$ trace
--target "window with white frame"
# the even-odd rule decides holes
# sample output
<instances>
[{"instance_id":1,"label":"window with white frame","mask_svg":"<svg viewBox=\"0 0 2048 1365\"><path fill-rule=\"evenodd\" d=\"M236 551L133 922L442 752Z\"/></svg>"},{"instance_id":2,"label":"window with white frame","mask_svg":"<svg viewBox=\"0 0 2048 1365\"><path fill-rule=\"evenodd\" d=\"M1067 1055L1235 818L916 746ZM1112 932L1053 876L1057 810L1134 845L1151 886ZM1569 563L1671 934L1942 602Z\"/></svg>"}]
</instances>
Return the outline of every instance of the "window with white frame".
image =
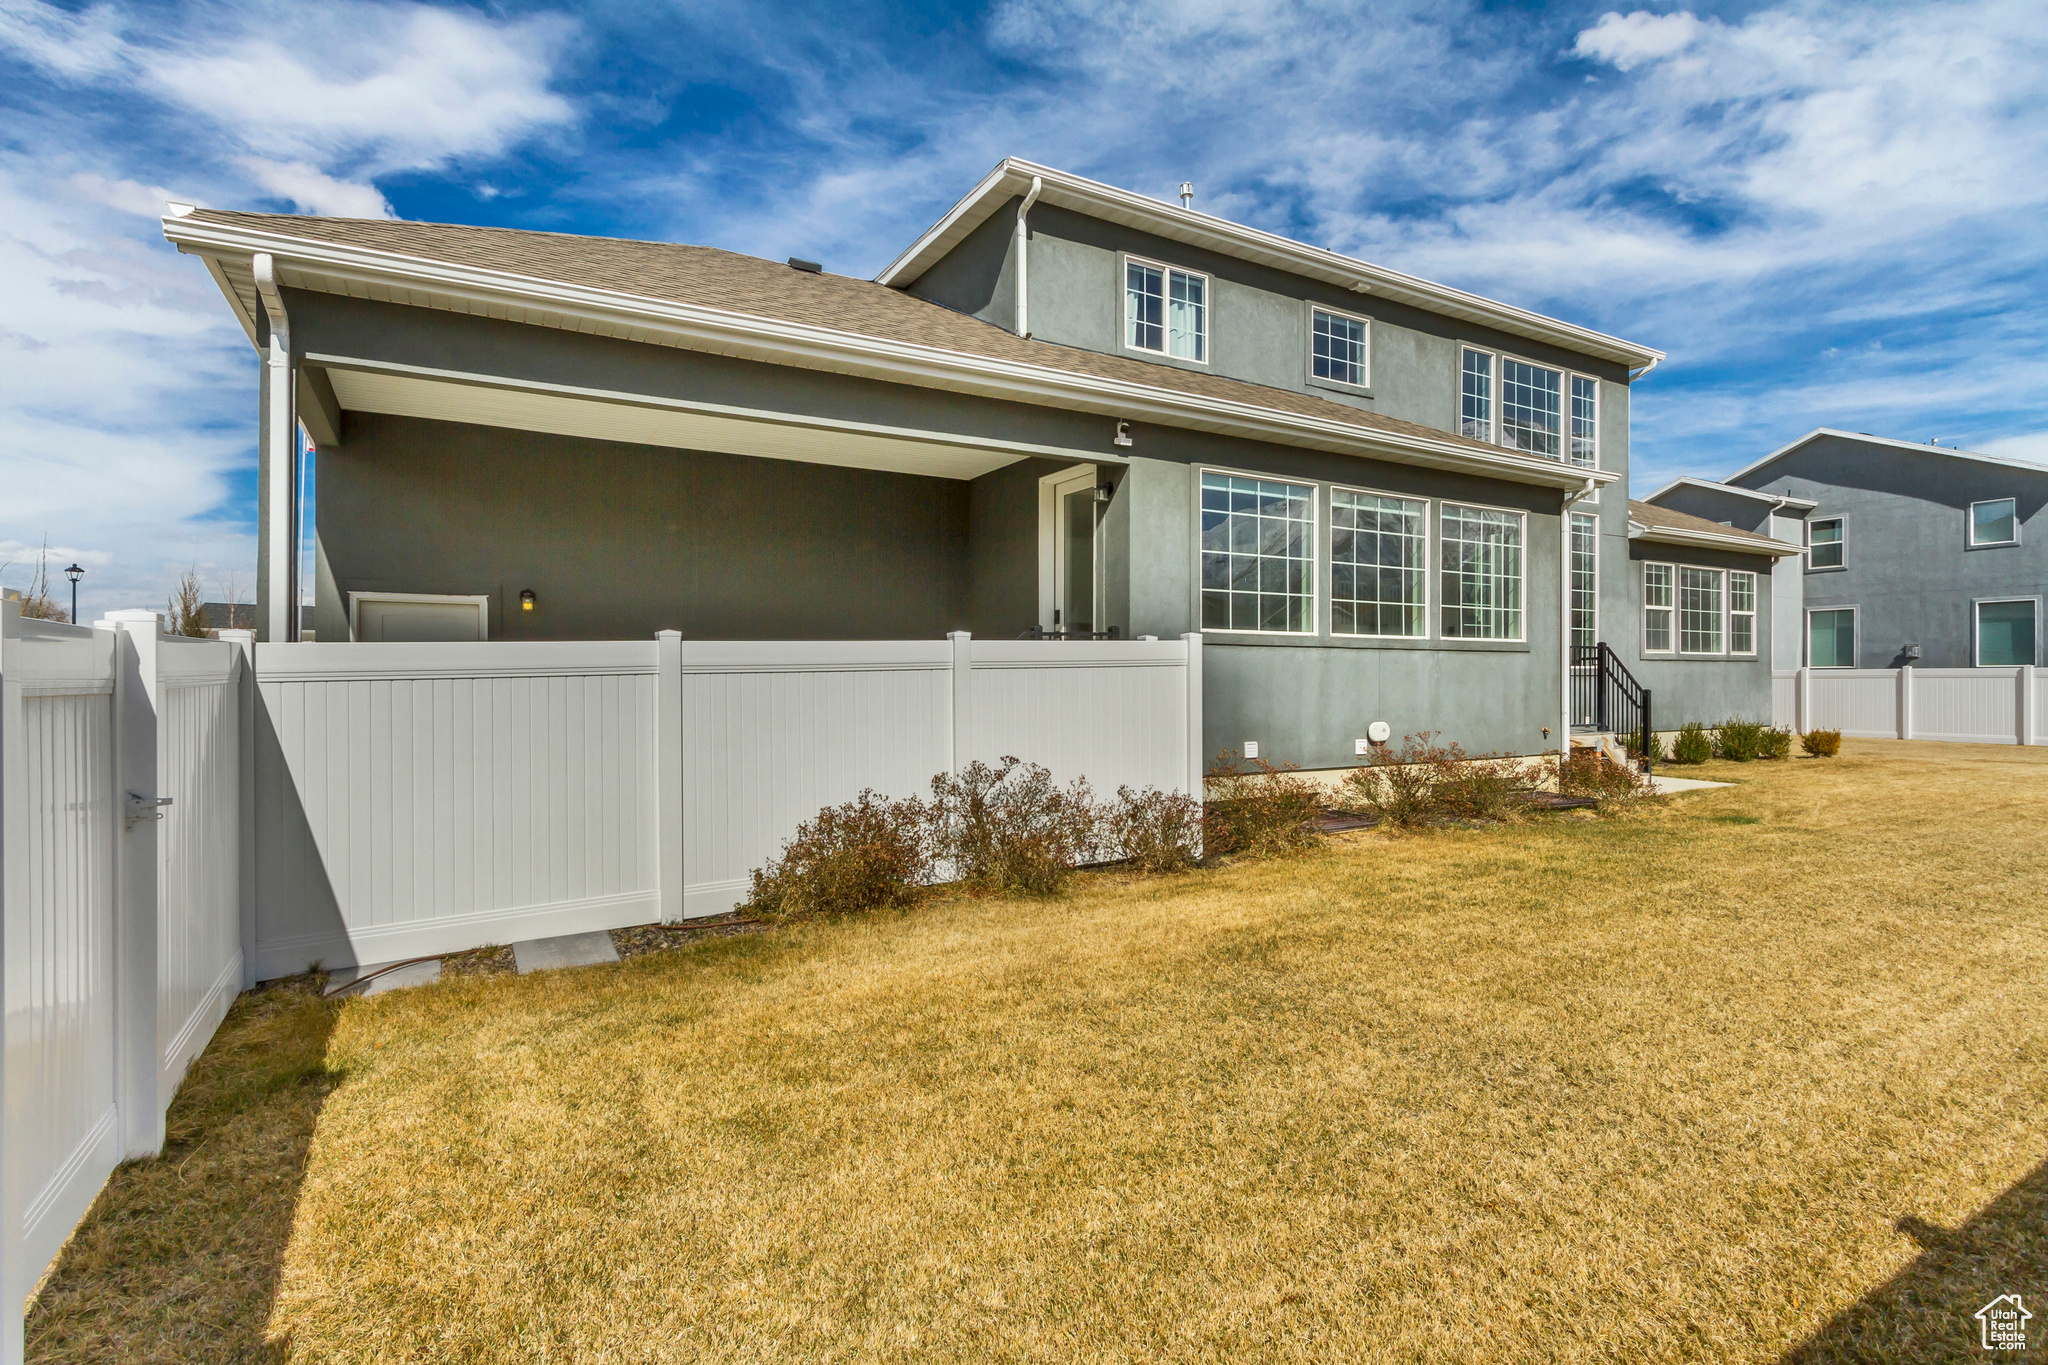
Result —
<instances>
[{"instance_id":1,"label":"window with white frame","mask_svg":"<svg viewBox=\"0 0 2048 1365\"><path fill-rule=\"evenodd\" d=\"M1563 373L1504 356L1500 358L1500 444L1516 450L1553 459L1560 458Z\"/></svg>"},{"instance_id":2,"label":"window with white frame","mask_svg":"<svg viewBox=\"0 0 2048 1365\"><path fill-rule=\"evenodd\" d=\"M1679 652L1685 654L1717 654L1722 652L1723 626L1723 574L1718 570L1679 566Z\"/></svg>"},{"instance_id":3,"label":"window with white frame","mask_svg":"<svg viewBox=\"0 0 2048 1365\"><path fill-rule=\"evenodd\" d=\"M1729 606L1729 653L1739 655L1752 655L1756 653L1756 574L1748 571L1731 571L1728 578Z\"/></svg>"},{"instance_id":4,"label":"window with white frame","mask_svg":"<svg viewBox=\"0 0 2048 1365\"><path fill-rule=\"evenodd\" d=\"M1572 513L1570 521L1570 606L1571 642L1574 646L1593 647L1598 641L1598 517L1588 513Z\"/></svg>"},{"instance_id":5,"label":"window with white frame","mask_svg":"<svg viewBox=\"0 0 2048 1365\"><path fill-rule=\"evenodd\" d=\"M1855 613L1853 608L1812 610L1808 612L1808 665L1815 668L1854 667L1856 662Z\"/></svg>"},{"instance_id":6,"label":"window with white frame","mask_svg":"<svg viewBox=\"0 0 2048 1365\"><path fill-rule=\"evenodd\" d=\"M1598 381L1585 376L1573 375L1571 379L1571 423L1570 460L1575 466L1597 467L1598 417Z\"/></svg>"},{"instance_id":7,"label":"window with white frame","mask_svg":"<svg viewBox=\"0 0 2048 1365\"><path fill-rule=\"evenodd\" d=\"M1329 312L1316 307L1312 312L1311 343L1311 374L1318 379L1359 387L1367 386L1367 323L1365 319Z\"/></svg>"},{"instance_id":8,"label":"window with white frame","mask_svg":"<svg viewBox=\"0 0 2048 1365\"><path fill-rule=\"evenodd\" d=\"M1840 517L1808 521L1808 547L1807 566L1811 569L1824 569L1841 568L1845 563L1845 523Z\"/></svg>"},{"instance_id":9,"label":"window with white frame","mask_svg":"<svg viewBox=\"0 0 2048 1365\"><path fill-rule=\"evenodd\" d=\"M1201 550L1202 624L1204 629L1304 634L1315 629L1313 570L1314 542L1314 487L1237 475L1204 472L1201 490L1202 546Z\"/></svg>"},{"instance_id":10,"label":"window with white frame","mask_svg":"<svg viewBox=\"0 0 2048 1365\"><path fill-rule=\"evenodd\" d=\"M2038 602L2035 598L2006 601L1981 601L1975 604L1977 661L1978 666L2031 666L2037 663L2036 649Z\"/></svg>"},{"instance_id":11,"label":"window with white frame","mask_svg":"<svg viewBox=\"0 0 2048 1365\"><path fill-rule=\"evenodd\" d=\"M1128 258L1126 265L1126 347L1206 363L1207 276Z\"/></svg>"},{"instance_id":12,"label":"window with white frame","mask_svg":"<svg viewBox=\"0 0 2048 1365\"><path fill-rule=\"evenodd\" d=\"M1440 540L1442 548L1442 636L1455 639L1519 640L1523 638L1523 520L1520 514L1448 503L1442 506Z\"/></svg>"},{"instance_id":13,"label":"window with white frame","mask_svg":"<svg viewBox=\"0 0 2048 1365\"><path fill-rule=\"evenodd\" d=\"M1645 563L1643 567L1644 638L1644 653L1670 653L1673 649L1674 565L1659 563Z\"/></svg>"},{"instance_id":14,"label":"window with white frame","mask_svg":"<svg viewBox=\"0 0 2048 1365\"><path fill-rule=\"evenodd\" d=\"M1340 489L1332 491L1331 524L1331 566L1332 632L1341 635L1420 638L1426 635L1427 502Z\"/></svg>"},{"instance_id":15,"label":"window with white frame","mask_svg":"<svg viewBox=\"0 0 2048 1365\"><path fill-rule=\"evenodd\" d=\"M1970 520L1969 531L1972 547L2016 543L2018 536L2015 499L2007 498L1972 503L1969 508Z\"/></svg>"},{"instance_id":16,"label":"window with white frame","mask_svg":"<svg viewBox=\"0 0 2048 1365\"><path fill-rule=\"evenodd\" d=\"M1468 437L1489 442L1493 441L1493 355L1468 348L1462 351L1461 374L1461 433Z\"/></svg>"}]
</instances>

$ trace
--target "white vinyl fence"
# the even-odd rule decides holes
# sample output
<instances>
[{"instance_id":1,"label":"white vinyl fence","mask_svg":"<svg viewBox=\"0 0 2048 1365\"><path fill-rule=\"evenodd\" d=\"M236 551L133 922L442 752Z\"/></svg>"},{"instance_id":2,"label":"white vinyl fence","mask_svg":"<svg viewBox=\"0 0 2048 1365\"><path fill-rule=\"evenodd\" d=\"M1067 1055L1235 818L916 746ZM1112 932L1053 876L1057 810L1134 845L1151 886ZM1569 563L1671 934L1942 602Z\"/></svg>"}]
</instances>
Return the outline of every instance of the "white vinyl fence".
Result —
<instances>
[{"instance_id":1,"label":"white vinyl fence","mask_svg":"<svg viewBox=\"0 0 2048 1365\"><path fill-rule=\"evenodd\" d=\"M1200 638L1119 642L975 641L963 634L937 641L689 642L667 632L652 642L258 645L254 974L259 979L322 965L366 965L516 940L724 913L744 898L750 872L773 856L801 821L868 788L893 796L922 794L934 774L1013 754L1110 792L1123 783L1200 793Z\"/></svg>"},{"instance_id":2,"label":"white vinyl fence","mask_svg":"<svg viewBox=\"0 0 2048 1365\"><path fill-rule=\"evenodd\" d=\"M246 647L238 643L163 638L151 612L117 613L97 629L23 620L10 611L0 617L0 961L5 1000L5 1132L0 1144L0 1210L4 1210L0 1363L21 1359L21 1305L118 1161L160 1149L165 1108L191 1059L204 1047L243 981L241 738L248 671Z\"/></svg>"},{"instance_id":3,"label":"white vinyl fence","mask_svg":"<svg viewBox=\"0 0 2048 1365\"><path fill-rule=\"evenodd\" d=\"M1849 736L1998 744L2048 744L2048 672L2031 667L1982 667L1963 669L1804 669L1773 674L1773 723L1798 730L1837 729Z\"/></svg>"}]
</instances>

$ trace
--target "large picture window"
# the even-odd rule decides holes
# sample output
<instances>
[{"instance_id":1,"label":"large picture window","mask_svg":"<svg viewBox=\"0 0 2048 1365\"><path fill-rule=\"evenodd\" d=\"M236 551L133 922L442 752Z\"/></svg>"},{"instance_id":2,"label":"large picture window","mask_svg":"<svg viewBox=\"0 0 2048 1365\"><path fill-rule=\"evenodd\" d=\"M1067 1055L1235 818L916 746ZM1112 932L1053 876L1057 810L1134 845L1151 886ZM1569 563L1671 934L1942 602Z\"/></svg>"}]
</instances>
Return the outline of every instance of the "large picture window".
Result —
<instances>
[{"instance_id":1,"label":"large picture window","mask_svg":"<svg viewBox=\"0 0 2048 1365\"><path fill-rule=\"evenodd\" d=\"M1203 473L1201 495L1201 538L1202 625L1204 629L1303 634L1315 630L1313 591L1314 487L1221 473Z\"/></svg>"},{"instance_id":2,"label":"large picture window","mask_svg":"<svg viewBox=\"0 0 2048 1365\"><path fill-rule=\"evenodd\" d=\"M1852 608L1813 610L1808 612L1808 664L1814 668L1854 667L1856 659L1855 612Z\"/></svg>"},{"instance_id":3,"label":"large picture window","mask_svg":"<svg viewBox=\"0 0 2048 1365\"><path fill-rule=\"evenodd\" d=\"M1845 567L1845 527L1841 517L1808 521L1808 569L1831 569Z\"/></svg>"},{"instance_id":4,"label":"large picture window","mask_svg":"<svg viewBox=\"0 0 2048 1365\"><path fill-rule=\"evenodd\" d=\"M1336 488L1332 493L1331 524L1331 570L1332 632L1342 635L1420 638L1426 634L1427 503Z\"/></svg>"},{"instance_id":5,"label":"large picture window","mask_svg":"<svg viewBox=\"0 0 2048 1365\"><path fill-rule=\"evenodd\" d=\"M1717 654L1722 652L1723 624L1722 571L1681 566L1679 572L1679 606L1680 652L1687 654Z\"/></svg>"},{"instance_id":6,"label":"large picture window","mask_svg":"<svg viewBox=\"0 0 2048 1365\"><path fill-rule=\"evenodd\" d=\"M1644 653L1667 653L1673 650L1674 566L1669 564L1645 563L1643 569L1644 631Z\"/></svg>"},{"instance_id":7,"label":"large picture window","mask_svg":"<svg viewBox=\"0 0 2048 1365\"><path fill-rule=\"evenodd\" d=\"M1523 636L1523 520L1519 514L1447 503L1443 506L1441 524L1443 594L1442 636L1455 639L1521 640Z\"/></svg>"},{"instance_id":8,"label":"large picture window","mask_svg":"<svg viewBox=\"0 0 2048 1365\"><path fill-rule=\"evenodd\" d=\"M1562 373L1503 356L1500 364L1501 384L1500 444L1530 454L1556 459L1561 458Z\"/></svg>"},{"instance_id":9,"label":"large picture window","mask_svg":"<svg viewBox=\"0 0 2048 1365\"><path fill-rule=\"evenodd\" d=\"M1311 349L1311 373L1315 378L1349 386L1364 387L1368 382L1367 353L1367 322L1363 319L1312 308Z\"/></svg>"},{"instance_id":10,"label":"large picture window","mask_svg":"<svg viewBox=\"0 0 2048 1365\"><path fill-rule=\"evenodd\" d=\"M1207 276L1135 260L1126 260L1126 347L1206 363Z\"/></svg>"},{"instance_id":11,"label":"large picture window","mask_svg":"<svg viewBox=\"0 0 2048 1365\"><path fill-rule=\"evenodd\" d=\"M1571 566L1571 599L1570 603L1571 641L1574 646L1592 647L1598 641L1598 518L1594 514L1572 513L1570 523Z\"/></svg>"},{"instance_id":12,"label":"large picture window","mask_svg":"<svg viewBox=\"0 0 2048 1365\"><path fill-rule=\"evenodd\" d=\"M1729 600L1729 653L1741 655L1756 654L1756 574L1746 571L1731 571L1728 578Z\"/></svg>"},{"instance_id":13,"label":"large picture window","mask_svg":"<svg viewBox=\"0 0 2048 1365\"><path fill-rule=\"evenodd\" d=\"M1975 603L1976 621L1977 664L1981 666L2031 666L2037 663L2036 646L2038 603L2031 599L2009 601L1988 601Z\"/></svg>"}]
</instances>

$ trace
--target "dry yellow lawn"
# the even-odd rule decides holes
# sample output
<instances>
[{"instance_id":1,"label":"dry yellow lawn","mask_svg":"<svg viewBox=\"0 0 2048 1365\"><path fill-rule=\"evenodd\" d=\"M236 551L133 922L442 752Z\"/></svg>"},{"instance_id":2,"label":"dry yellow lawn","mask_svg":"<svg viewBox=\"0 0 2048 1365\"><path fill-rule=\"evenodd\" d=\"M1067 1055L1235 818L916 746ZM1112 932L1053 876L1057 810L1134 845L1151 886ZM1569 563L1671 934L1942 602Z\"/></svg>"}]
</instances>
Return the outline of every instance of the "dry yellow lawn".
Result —
<instances>
[{"instance_id":1,"label":"dry yellow lawn","mask_svg":"<svg viewBox=\"0 0 2048 1365\"><path fill-rule=\"evenodd\" d=\"M35 1359L394 1361L1928 1360L1980 1358L1971 1313L1998 1293L2020 1291L2048 1327L2048 753L1851 741L1841 759L1706 769L1743 785L1621 813L1401 838L1357 836L1309 858L1150 880L1092 878L1059 903L948 902L904 914L711 943L596 970L448 983L330 1009L302 995L247 999L189 1086L172 1154L119 1176L47 1289L32 1326Z\"/></svg>"}]
</instances>

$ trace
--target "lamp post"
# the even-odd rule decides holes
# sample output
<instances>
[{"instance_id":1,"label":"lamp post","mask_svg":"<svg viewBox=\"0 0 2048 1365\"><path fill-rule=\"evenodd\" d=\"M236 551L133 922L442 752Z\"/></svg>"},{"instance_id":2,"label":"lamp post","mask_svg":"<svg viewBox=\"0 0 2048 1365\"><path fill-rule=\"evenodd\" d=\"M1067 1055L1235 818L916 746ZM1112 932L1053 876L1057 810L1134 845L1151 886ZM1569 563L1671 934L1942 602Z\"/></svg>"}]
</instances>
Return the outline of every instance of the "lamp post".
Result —
<instances>
[{"instance_id":1,"label":"lamp post","mask_svg":"<svg viewBox=\"0 0 2048 1365\"><path fill-rule=\"evenodd\" d=\"M70 583L72 591L71 620L73 624L78 624L78 584L85 571L76 561L64 571Z\"/></svg>"}]
</instances>

